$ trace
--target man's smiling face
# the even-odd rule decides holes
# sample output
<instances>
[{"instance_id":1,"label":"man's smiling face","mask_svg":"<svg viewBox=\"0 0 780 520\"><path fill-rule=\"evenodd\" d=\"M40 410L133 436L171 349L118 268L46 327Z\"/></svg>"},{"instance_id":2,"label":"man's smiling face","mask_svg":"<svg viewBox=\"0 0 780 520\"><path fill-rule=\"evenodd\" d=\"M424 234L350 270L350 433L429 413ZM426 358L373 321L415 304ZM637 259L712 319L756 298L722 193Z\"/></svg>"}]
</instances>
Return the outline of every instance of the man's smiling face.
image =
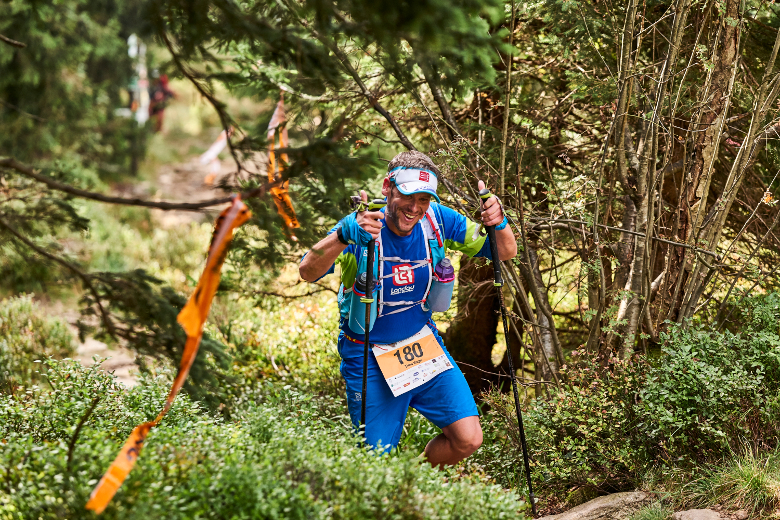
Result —
<instances>
[{"instance_id":1,"label":"man's smiling face","mask_svg":"<svg viewBox=\"0 0 780 520\"><path fill-rule=\"evenodd\" d=\"M427 193L418 193L411 195L406 195L402 194L390 179L385 179L382 188L382 194L387 197L387 205L385 211L385 221L389 229L399 236L407 236L413 231L414 227L427 211L431 202L432 196Z\"/></svg>"}]
</instances>

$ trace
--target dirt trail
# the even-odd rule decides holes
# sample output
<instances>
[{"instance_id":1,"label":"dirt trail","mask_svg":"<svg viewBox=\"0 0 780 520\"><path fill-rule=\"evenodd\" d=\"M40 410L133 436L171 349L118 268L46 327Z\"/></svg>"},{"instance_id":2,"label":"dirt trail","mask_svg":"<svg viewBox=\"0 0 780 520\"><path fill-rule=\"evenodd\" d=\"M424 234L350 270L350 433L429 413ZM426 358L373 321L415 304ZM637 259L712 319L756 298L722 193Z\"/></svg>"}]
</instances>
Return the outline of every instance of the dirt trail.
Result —
<instances>
[{"instance_id":1,"label":"dirt trail","mask_svg":"<svg viewBox=\"0 0 780 520\"><path fill-rule=\"evenodd\" d=\"M110 358L102 363L101 368L107 372L112 373L116 376L118 381L128 387L134 387L137 383L137 370L138 366L135 362L135 354L129 350L119 347L111 349L104 343L88 336L84 342L78 345L76 359L81 362L84 366L90 366L94 364L93 356L97 355L101 358Z\"/></svg>"},{"instance_id":2,"label":"dirt trail","mask_svg":"<svg viewBox=\"0 0 780 520\"><path fill-rule=\"evenodd\" d=\"M161 165L157 171L155 185L157 189L153 196L149 196L149 186L145 183L131 184L123 183L114 187L115 191L123 196L128 196L176 202L196 202L225 196L227 193L216 187L220 179L236 170L233 161L224 160L220 162L218 169L213 170L211 165L202 165L197 155L184 162L176 164ZM215 208L202 211L204 212L150 210L156 224L164 228L169 228L210 219L209 214L219 212L222 208Z\"/></svg>"},{"instance_id":3,"label":"dirt trail","mask_svg":"<svg viewBox=\"0 0 780 520\"><path fill-rule=\"evenodd\" d=\"M78 342L75 358L85 366L92 366L95 361L92 356L97 356L101 359L109 358L101 364L101 368L107 372L112 373L116 376L118 381L128 387L136 386L137 382L137 366L135 362L135 355L132 351L119 347L110 347L105 343L88 336L84 342ZM78 338L78 330L75 324L80 317L78 311L73 308L66 308L62 302L40 302L46 307L49 314L61 317L67 322L74 337Z\"/></svg>"}]
</instances>

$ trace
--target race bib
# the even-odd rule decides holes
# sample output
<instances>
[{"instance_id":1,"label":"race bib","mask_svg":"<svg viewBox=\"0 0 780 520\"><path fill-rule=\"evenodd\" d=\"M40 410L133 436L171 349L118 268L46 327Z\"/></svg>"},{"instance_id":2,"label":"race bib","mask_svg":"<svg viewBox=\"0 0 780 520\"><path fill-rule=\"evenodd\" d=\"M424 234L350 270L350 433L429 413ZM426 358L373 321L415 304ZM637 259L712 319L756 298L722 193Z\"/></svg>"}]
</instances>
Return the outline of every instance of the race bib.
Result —
<instances>
[{"instance_id":1,"label":"race bib","mask_svg":"<svg viewBox=\"0 0 780 520\"><path fill-rule=\"evenodd\" d=\"M382 373L395 397L415 388L432 379L439 374L452 368L452 365L430 329L426 324L421 331L411 337L393 344L385 345L373 345L373 351Z\"/></svg>"}]
</instances>

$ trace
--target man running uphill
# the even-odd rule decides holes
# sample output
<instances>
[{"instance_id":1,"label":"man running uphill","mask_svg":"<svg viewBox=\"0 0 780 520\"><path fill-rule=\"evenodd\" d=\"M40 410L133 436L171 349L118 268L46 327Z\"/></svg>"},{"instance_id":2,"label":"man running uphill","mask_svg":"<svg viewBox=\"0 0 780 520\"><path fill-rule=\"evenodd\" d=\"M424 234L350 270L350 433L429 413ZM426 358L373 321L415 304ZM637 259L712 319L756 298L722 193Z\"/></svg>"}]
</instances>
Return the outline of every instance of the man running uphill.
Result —
<instances>
[{"instance_id":1,"label":"man running uphill","mask_svg":"<svg viewBox=\"0 0 780 520\"><path fill-rule=\"evenodd\" d=\"M314 281L333 271L337 262L341 268L341 287L339 291L341 314L338 348L341 358L341 372L346 382L350 416L355 427L359 424L362 402L363 348L365 304L359 304L360 324L350 313L359 276L367 270L367 245L372 238L376 239L374 278L378 283L374 297L377 302L376 318L370 331L371 352L368 359L365 436L368 444L381 449L398 445L409 406L413 407L443 431L425 447L425 457L434 466L455 464L472 454L482 443L482 433L476 405L463 375L446 349L433 321L430 295L438 276L436 269L448 249L490 258L490 245L484 236L473 237L476 225L458 212L439 204L437 192L439 170L426 154L411 151L399 154L391 161L381 190L387 201L384 211L363 211L346 216L304 258L299 267L303 280ZM507 260L517 255L516 242L496 198L492 197L485 202L481 216L484 226L496 225L496 237L500 259ZM362 200L367 201L366 192L361 192ZM481 180L478 189L485 188Z\"/></svg>"}]
</instances>

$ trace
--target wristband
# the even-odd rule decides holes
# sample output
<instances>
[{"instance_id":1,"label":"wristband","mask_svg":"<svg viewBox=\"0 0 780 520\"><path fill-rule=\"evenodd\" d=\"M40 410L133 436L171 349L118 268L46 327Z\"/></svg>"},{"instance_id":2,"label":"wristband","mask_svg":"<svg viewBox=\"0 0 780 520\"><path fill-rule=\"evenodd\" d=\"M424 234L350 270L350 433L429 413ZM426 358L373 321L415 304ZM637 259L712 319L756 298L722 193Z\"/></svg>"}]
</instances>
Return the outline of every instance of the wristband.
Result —
<instances>
[{"instance_id":1,"label":"wristband","mask_svg":"<svg viewBox=\"0 0 780 520\"><path fill-rule=\"evenodd\" d=\"M505 215L501 223L495 226L495 230L497 231L501 231L502 230L508 225L508 221Z\"/></svg>"},{"instance_id":2,"label":"wristband","mask_svg":"<svg viewBox=\"0 0 780 520\"><path fill-rule=\"evenodd\" d=\"M339 222L340 238L349 244L355 244L359 246L365 246L374 238L357 223L357 213L350 213Z\"/></svg>"},{"instance_id":3,"label":"wristband","mask_svg":"<svg viewBox=\"0 0 780 520\"><path fill-rule=\"evenodd\" d=\"M340 242L344 245L349 245L349 242L345 239L343 235L342 228L338 227L336 231L337 237Z\"/></svg>"}]
</instances>

